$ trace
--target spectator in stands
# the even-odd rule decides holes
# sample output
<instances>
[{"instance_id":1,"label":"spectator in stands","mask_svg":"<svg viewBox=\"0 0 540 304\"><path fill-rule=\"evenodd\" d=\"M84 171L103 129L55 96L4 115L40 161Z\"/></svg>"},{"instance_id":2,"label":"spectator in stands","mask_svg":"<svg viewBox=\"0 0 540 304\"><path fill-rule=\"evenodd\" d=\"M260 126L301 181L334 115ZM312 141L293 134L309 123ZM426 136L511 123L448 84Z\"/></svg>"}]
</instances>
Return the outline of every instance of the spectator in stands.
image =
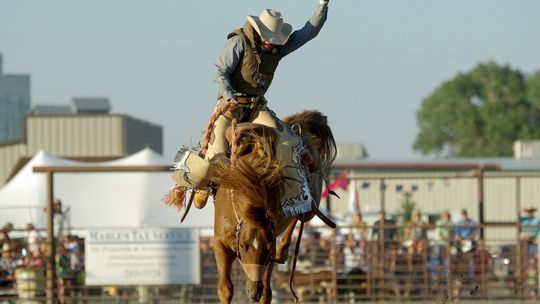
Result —
<instances>
[{"instance_id":1,"label":"spectator in stands","mask_svg":"<svg viewBox=\"0 0 540 304\"><path fill-rule=\"evenodd\" d=\"M407 253L409 269L410 271L412 268L412 264L414 256L421 256L426 248L427 244L427 237L425 224L422 219L422 214L417 208L412 212L410 221L406 225L404 233L404 244L407 249Z\"/></svg>"},{"instance_id":2,"label":"spectator in stands","mask_svg":"<svg viewBox=\"0 0 540 304\"><path fill-rule=\"evenodd\" d=\"M54 232L55 236L58 240L62 240L65 235L69 234L70 229L68 220L67 215L68 209L63 209L61 199L55 199L53 206L53 213L54 227L55 231Z\"/></svg>"},{"instance_id":3,"label":"spectator in stands","mask_svg":"<svg viewBox=\"0 0 540 304\"><path fill-rule=\"evenodd\" d=\"M344 275L337 279L337 284L345 287L339 289L337 292L341 295L345 295L349 300L354 301L355 295L359 296L366 293L365 284L367 277L368 266L367 261L368 256L366 251L367 243L366 239L356 240L353 238L345 238L343 250L343 273Z\"/></svg>"},{"instance_id":4,"label":"spectator in stands","mask_svg":"<svg viewBox=\"0 0 540 304\"><path fill-rule=\"evenodd\" d=\"M58 245L62 244L64 236L69 235L70 227L67 215L69 208L63 208L62 203L60 199L56 199L53 203L53 219L54 231L53 231L57 246ZM47 207L42 211L47 212Z\"/></svg>"},{"instance_id":5,"label":"spectator in stands","mask_svg":"<svg viewBox=\"0 0 540 304\"><path fill-rule=\"evenodd\" d=\"M309 225L303 234L307 237L302 238L302 248L306 248L304 252L300 254L299 264L298 267L300 268L305 265L309 265L315 267L319 267L327 265L330 261L330 251L331 247L329 241L325 238L321 236L321 232L314 227Z\"/></svg>"},{"instance_id":6,"label":"spectator in stands","mask_svg":"<svg viewBox=\"0 0 540 304\"><path fill-rule=\"evenodd\" d=\"M423 264L423 256L427 249L427 241L426 224L422 219L422 214L417 208L411 213L411 217L409 221L405 226L403 238L404 242L403 243L407 250L407 271L410 278L405 280L405 288L404 293L406 296L410 294L414 285L418 286L419 281L418 274L422 273L425 268Z\"/></svg>"},{"instance_id":7,"label":"spectator in stands","mask_svg":"<svg viewBox=\"0 0 540 304\"><path fill-rule=\"evenodd\" d=\"M30 223L28 223L25 230L26 230L27 235L26 242L26 247L29 253L29 255L33 255L37 256L39 255L35 253L41 251L41 248L42 238L39 232L36 230L34 225Z\"/></svg>"},{"instance_id":8,"label":"spectator in stands","mask_svg":"<svg viewBox=\"0 0 540 304\"><path fill-rule=\"evenodd\" d=\"M523 265L527 265L526 272L528 276L527 281L533 286L537 286L538 270L538 246L537 239L540 227L540 219L534 216L537 209L532 207L522 209L522 211L526 215L519 217L521 227L520 234L522 252L527 252L527 255L523 262ZM536 296L539 291L535 288L529 291L530 296Z\"/></svg>"},{"instance_id":9,"label":"spectator in stands","mask_svg":"<svg viewBox=\"0 0 540 304\"><path fill-rule=\"evenodd\" d=\"M451 220L451 216L449 211L446 210L441 213L440 219L436 221L435 238L436 238L435 242L434 253L433 259L435 262L436 271L437 275L446 276L446 274L448 263L448 257L449 251L453 237L453 233L454 225Z\"/></svg>"},{"instance_id":10,"label":"spectator in stands","mask_svg":"<svg viewBox=\"0 0 540 304\"><path fill-rule=\"evenodd\" d=\"M27 255L23 258L24 267L33 268L38 268L45 267L45 260L40 249L37 250L29 251Z\"/></svg>"},{"instance_id":11,"label":"spectator in stands","mask_svg":"<svg viewBox=\"0 0 540 304\"><path fill-rule=\"evenodd\" d=\"M357 242L353 239L348 239L348 238L344 240L343 256L344 258L344 272L348 274L353 274L364 273L367 269L367 260L366 262L367 253L365 249L366 247L366 240L361 240Z\"/></svg>"},{"instance_id":12,"label":"spectator in stands","mask_svg":"<svg viewBox=\"0 0 540 304\"><path fill-rule=\"evenodd\" d=\"M70 271L70 260L66 250L64 246L57 246L56 249L55 261L57 278L58 278L58 300L60 304L64 304L65 300L66 290L70 290L72 288L72 284L73 278Z\"/></svg>"},{"instance_id":13,"label":"spectator in stands","mask_svg":"<svg viewBox=\"0 0 540 304\"><path fill-rule=\"evenodd\" d=\"M461 219L457 223L454 231L455 235L455 239L460 242L462 247L468 246L462 241L474 241L476 238L478 229L474 221L468 217L467 209L462 209L461 214ZM473 246L473 244L470 245Z\"/></svg>"},{"instance_id":14,"label":"spectator in stands","mask_svg":"<svg viewBox=\"0 0 540 304\"><path fill-rule=\"evenodd\" d=\"M370 269L370 272L378 279L375 279L375 284L376 288L382 289L382 286L393 286L394 292L396 295L400 295L399 287L399 282L395 280L391 282L387 282L385 278L389 275L394 276L397 270L397 232L396 223L392 218L387 218L385 212L381 211L379 214L380 218L374 224L372 228L372 239L373 245L371 252L373 252L376 259L375 267Z\"/></svg>"},{"instance_id":15,"label":"spectator in stands","mask_svg":"<svg viewBox=\"0 0 540 304\"><path fill-rule=\"evenodd\" d=\"M375 222L372 231L372 240L380 243L381 238L380 234L382 230L382 240L386 246L394 247L395 242L396 238L396 231L397 231L395 226L396 224L394 220L390 218L387 218L385 212L381 210L380 215L380 219Z\"/></svg>"},{"instance_id":16,"label":"spectator in stands","mask_svg":"<svg viewBox=\"0 0 540 304\"><path fill-rule=\"evenodd\" d=\"M15 278L15 270L17 266L17 260L15 252L10 243L4 243L1 248L0 269L0 286L9 288L13 287L13 283Z\"/></svg>"},{"instance_id":17,"label":"spectator in stands","mask_svg":"<svg viewBox=\"0 0 540 304\"><path fill-rule=\"evenodd\" d=\"M201 279L201 284L195 288L195 293L197 296L198 303L207 303L209 300L205 297L216 293L217 275L217 270L215 262L214 252L210 238L204 237L200 237L200 251Z\"/></svg>"},{"instance_id":18,"label":"spectator in stands","mask_svg":"<svg viewBox=\"0 0 540 304\"><path fill-rule=\"evenodd\" d=\"M476 248L474 252L473 258L474 262L474 273L475 277L479 279L483 279L493 277L493 265L492 267L493 259L491 253L487 249L485 245L483 240L478 240L476 243Z\"/></svg>"},{"instance_id":19,"label":"spectator in stands","mask_svg":"<svg viewBox=\"0 0 540 304\"><path fill-rule=\"evenodd\" d=\"M473 256L478 228L476 227L476 223L468 217L467 209L462 209L461 214L461 218L456 224L454 232L456 242L456 246L459 254L458 255L457 271L469 277L473 275Z\"/></svg>"},{"instance_id":20,"label":"spectator in stands","mask_svg":"<svg viewBox=\"0 0 540 304\"><path fill-rule=\"evenodd\" d=\"M9 234L13 229L13 224L9 222L8 221L0 230L0 249L2 248L3 244L8 243L8 245L11 241Z\"/></svg>"},{"instance_id":21,"label":"spectator in stands","mask_svg":"<svg viewBox=\"0 0 540 304\"><path fill-rule=\"evenodd\" d=\"M344 258L344 271L347 273L356 272L360 269L366 267L367 243L367 224L362 220L362 216L360 212L355 212L352 217L350 226L347 228L347 232L345 235L343 252Z\"/></svg>"},{"instance_id":22,"label":"spectator in stands","mask_svg":"<svg viewBox=\"0 0 540 304\"><path fill-rule=\"evenodd\" d=\"M73 235L68 235L64 237L64 243L63 245L67 252L68 256L70 260L70 270L73 274L74 273L78 272L81 268L81 262L80 258L81 258L79 242L77 237Z\"/></svg>"},{"instance_id":23,"label":"spectator in stands","mask_svg":"<svg viewBox=\"0 0 540 304\"><path fill-rule=\"evenodd\" d=\"M522 210L525 215L520 217L520 223L521 227L520 236L521 240L527 244L527 251L529 256L536 258L538 248L537 245L537 237L539 232L540 226L540 220L535 216L536 208L530 207Z\"/></svg>"},{"instance_id":24,"label":"spectator in stands","mask_svg":"<svg viewBox=\"0 0 540 304\"><path fill-rule=\"evenodd\" d=\"M367 240L367 225L362 219L362 214L359 212L354 212L352 216L351 223L346 236L346 239L351 240L353 240L356 245L358 245L360 241L365 240L363 241Z\"/></svg>"}]
</instances>

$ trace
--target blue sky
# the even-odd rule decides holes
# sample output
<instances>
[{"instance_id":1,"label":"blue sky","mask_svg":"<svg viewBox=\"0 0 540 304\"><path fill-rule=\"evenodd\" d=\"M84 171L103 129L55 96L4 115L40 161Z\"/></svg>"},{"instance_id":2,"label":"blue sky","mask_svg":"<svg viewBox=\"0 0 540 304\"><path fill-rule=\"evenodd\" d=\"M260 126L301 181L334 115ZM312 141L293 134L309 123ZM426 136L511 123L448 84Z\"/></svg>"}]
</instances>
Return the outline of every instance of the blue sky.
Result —
<instances>
[{"instance_id":1,"label":"blue sky","mask_svg":"<svg viewBox=\"0 0 540 304\"><path fill-rule=\"evenodd\" d=\"M415 114L424 98L444 81L473 68L477 63L492 60L530 73L540 69L540 1L457 0L453 1L419 0L393 1L331 0L328 21L317 38L282 61L267 96L270 107L281 117L307 108L320 110L328 116L338 142L363 143L373 160L408 160L421 158L411 149L418 130ZM124 113L162 125L164 130L165 155L171 157L182 144L197 143L215 102L216 90L213 80L213 64L229 32L243 24L247 14L257 15L266 7L282 11L285 19L297 30L312 15L318 1L308 0L151 1L117 0L72 1L64 0L52 1L0 0L0 51L4 58L4 72L32 74L32 103L37 104L66 104L75 96L106 96L110 98L115 113Z\"/></svg>"}]
</instances>

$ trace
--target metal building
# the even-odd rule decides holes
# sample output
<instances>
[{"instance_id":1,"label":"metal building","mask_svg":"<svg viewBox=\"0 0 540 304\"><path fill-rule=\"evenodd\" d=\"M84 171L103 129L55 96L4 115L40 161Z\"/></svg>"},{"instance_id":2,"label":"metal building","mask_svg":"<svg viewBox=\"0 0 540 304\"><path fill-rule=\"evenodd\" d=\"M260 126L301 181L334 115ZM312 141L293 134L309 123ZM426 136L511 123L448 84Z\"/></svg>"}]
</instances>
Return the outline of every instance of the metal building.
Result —
<instances>
[{"instance_id":1,"label":"metal building","mask_svg":"<svg viewBox=\"0 0 540 304\"><path fill-rule=\"evenodd\" d=\"M74 98L71 107L71 114L54 114L54 107L43 106L35 107L32 114L24 118L21 139L13 141L0 142L0 186L4 185L10 177L14 175L35 153L42 149L59 156L88 161L103 161L119 158L136 152L147 147L159 153L163 152L163 132L161 126L123 114L109 114L110 106L106 98L92 99L97 102L88 103L88 99L80 99ZM60 111L66 111L63 107Z\"/></svg>"},{"instance_id":2,"label":"metal building","mask_svg":"<svg viewBox=\"0 0 540 304\"><path fill-rule=\"evenodd\" d=\"M21 120L23 116L28 114L30 110L30 76L28 75L3 74L3 65L2 56L0 53L0 141L14 140L20 137Z\"/></svg>"},{"instance_id":3,"label":"metal building","mask_svg":"<svg viewBox=\"0 0 540 304\"><path fill-rule=\"evenodd\" d=\"M435 218L444 210L450 211L453 221L459 220L460 209L466 209L470 217L479 224L504 223L509 225L517 224L522 209L526 207L534 207L540 210L540 159L488 158L460 159L438 161L410 162L387 162L383 163L370 161L352 162L336 162L333 167L334 175L338 177L338 172L347 171L347 189L336 190L341 199L330 198L331 211L347 220L354 201L364 215L368 224L372 224L382 209L391 216L400 213L406 192L410 194L410 198L425 215ZM485 230L486 236L491 237L495 236L500 239L515 239L515 230L498 228Z\"/></svg>"}]
</instances>

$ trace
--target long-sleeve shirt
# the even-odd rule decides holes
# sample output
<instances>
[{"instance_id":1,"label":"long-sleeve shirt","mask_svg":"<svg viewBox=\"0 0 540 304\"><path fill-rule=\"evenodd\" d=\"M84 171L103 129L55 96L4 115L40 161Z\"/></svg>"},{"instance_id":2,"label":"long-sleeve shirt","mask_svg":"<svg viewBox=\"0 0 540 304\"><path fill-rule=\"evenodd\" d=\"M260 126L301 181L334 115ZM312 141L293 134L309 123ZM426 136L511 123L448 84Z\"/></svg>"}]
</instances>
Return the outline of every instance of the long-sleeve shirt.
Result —
<instances>
[{"instance_id":1,"label":"long-sleeve shirt","mask_svg":"<svg viewBox=\"0 0 540 304\"><path fill-rule=\"evenodd\" d=\"M539 232L540 229L538 225L540 225L540 219L537 218L533 216L522 216L524 217L520 217L520 222L522 231L521 232L522 236L529 237L533 239L534 239L538 236Z\"/></svg>"},{"instance_id":2,"label":"long-sleeve shirt","mask_svg":"<svg viewBox=\"0 0 540 304\"><path fill-rule=\"evenodd\" d=\"M231 84L230 77L237 67L243 55L244 48L242 38L236 35L227 40L218 58L215 63L215 75L214 79L218 88L218 96L222 96L226 101L234 97L234 91ZM278 55L280 59L286 56L299 48L317 36L326 21L328 8L327 2L321 1L315 12L302 28L293 32L285 44L282 46L277 47Z\"/></svg>"}]
</instances>

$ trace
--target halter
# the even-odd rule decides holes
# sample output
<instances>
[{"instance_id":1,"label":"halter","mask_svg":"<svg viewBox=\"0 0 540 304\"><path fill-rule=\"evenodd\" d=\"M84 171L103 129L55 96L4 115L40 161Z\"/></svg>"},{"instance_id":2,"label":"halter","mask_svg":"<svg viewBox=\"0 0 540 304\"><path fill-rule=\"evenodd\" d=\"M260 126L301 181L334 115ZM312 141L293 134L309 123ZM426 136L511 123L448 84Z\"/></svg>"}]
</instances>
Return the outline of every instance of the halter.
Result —
<instances>
[{"instance_id":1,"label":"halter","mask_svg":"<svg viewBox=\"0 0 540 304\"><path fill-rule=\"evenodd\" d=\"M232 201L231 199L234 214L237 221L237 224L235 230L236 246L236 250L237 258L245 273L248 278L253 281L260 281L262 280L267 268L269 265L269 263L265 265L259 264L251 264L243 263L241 258L240 251L240 231L242 227L243 221L239 216L235 206L234 191L233 189L230 189ZM274 232L274 228L271 226L271 235L275 242Z\"/></svg>"}]
</instances>

